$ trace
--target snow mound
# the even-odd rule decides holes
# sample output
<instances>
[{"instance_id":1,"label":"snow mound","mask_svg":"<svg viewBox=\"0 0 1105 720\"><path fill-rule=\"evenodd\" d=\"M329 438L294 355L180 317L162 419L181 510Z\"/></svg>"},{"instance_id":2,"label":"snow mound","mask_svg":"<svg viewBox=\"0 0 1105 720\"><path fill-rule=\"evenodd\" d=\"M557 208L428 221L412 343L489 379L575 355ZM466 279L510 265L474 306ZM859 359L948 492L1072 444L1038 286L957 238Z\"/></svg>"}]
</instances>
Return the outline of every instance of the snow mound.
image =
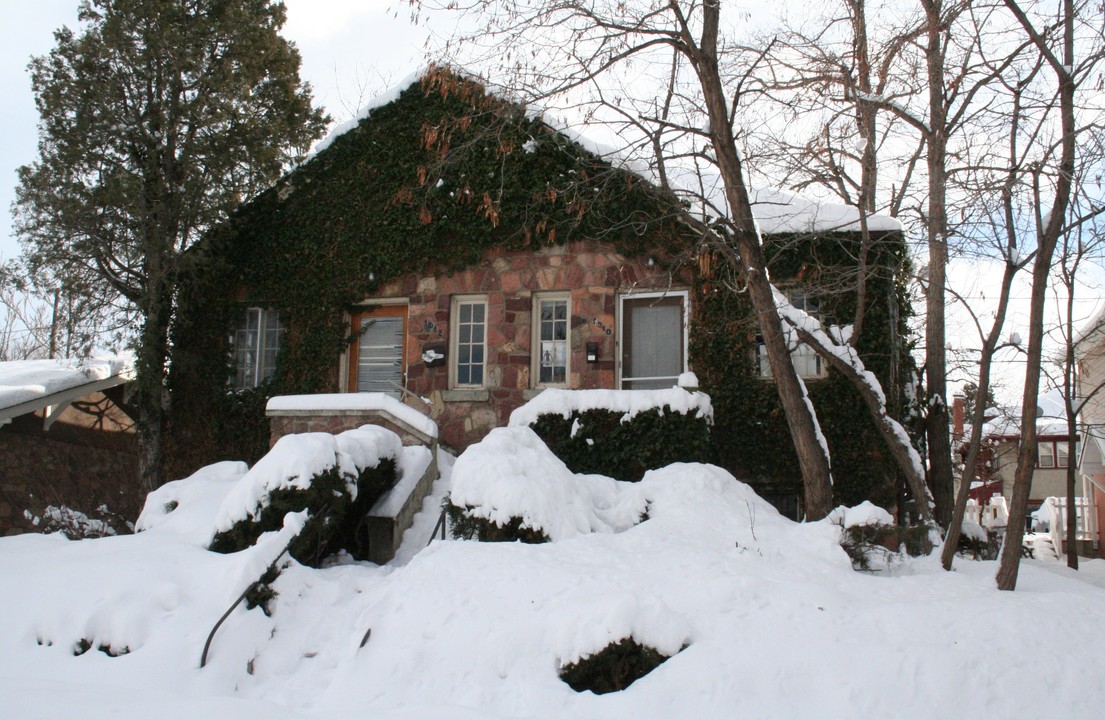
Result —
<instances>
[{"instance_id":1,"label":"snow mound","mask_svg":"<svg viewBox=\"0 0 1105 720\"><path fill-rule=\"evenodd\" d=\"M828 515L827 520L846 529L859 526L878 525L894 525L895 521L892 515L884 509L868 501L864 501L853 507L838 506Z\"/></svg>"},{"instance_id":2,"label":"snow mound","mask_svg":"<svg viewBox=\"0 0 1105 720\"><path fill-rule=\"evenodd\" d=\"M645 500L640 488L631 483L624 483L599 475L574 475L529 427L496 428L481 442L471 446L457 459L453 472L452 505L466 509L468 515L505 527L513 518L521 518L523 527L542 531L553 542L585 534L600 532L619 532L637 523L645 509Z\"/></svg>"},{"instance_id":3,"label":"snow mound","mask_svg":"<svg viewBox=\"0 0 1105 720\"><path fill-rule=\"evenodd\" d=\"M512 413L508 425L512 427L532 425L543 414L553 414L568 418L573 414L598 409L624 413L623 421L627 421L639 413L668 407L674 412L685 414L692 413L713 422L713 410L709 395L701 392L690 392L680 387L660 390L568 390L552 388L545 390Z\"/></svg>"}]
</instances>

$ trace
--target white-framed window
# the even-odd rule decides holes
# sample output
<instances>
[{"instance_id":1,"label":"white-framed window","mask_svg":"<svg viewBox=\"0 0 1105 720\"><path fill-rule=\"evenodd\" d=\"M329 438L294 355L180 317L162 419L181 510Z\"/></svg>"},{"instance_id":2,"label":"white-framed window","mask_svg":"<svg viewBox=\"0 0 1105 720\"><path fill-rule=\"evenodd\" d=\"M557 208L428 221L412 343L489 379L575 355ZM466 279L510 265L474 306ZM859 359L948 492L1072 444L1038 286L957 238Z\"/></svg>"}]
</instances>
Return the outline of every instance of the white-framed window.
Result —
<instances>
[{"instance_id":1,"label":"white-framed window","mask_svg":"<svg viewBox=\"0 0 1105 720\"><path fill-rule=\"evenodd\" d=\"M570 294L563 293L534 295L532 321L533 326L531 375L534 387L567 387L569 380L571 349L570 307L571 303Z\"/></svg>"},{"instance_id":2,"label":"white-framed window","mask_svg":"<svg viewBox=\"0 0 1105 720\"><path fill-rule=\"evenodd\" d=\"M799 376L804 379L813 379L822 378L827 375L827 369L823 360L811 347L803 343L798 343L789 348L792 362ZM772 374L764 342L758 342L756 356L757 372L760 377L770 379Z\"/></svg>"},{"instance_id":3,"label":"white-framed window","mask_svg":"<svg viewBox=\"0 0 1105 720\"><path fill-rule=\"evenodd\" d=\"M788 344L792 363L801 379L816 379L826 377L828 368L822 359L811 346L795 341ZM791 305L813 317L819 317L819 308L816 298L812 297L803 287L792 287L782 289ZM765 344L761 341L757 343L755 360L757 373L761 378L770 379L772 375Z\"/></svg>"},{"instance_id":4,"label":"white-framed window","mask_svg":"<svg viewBox=\"0 0 1105 720\"><path fill-rule=\"evenodd\" d=\"M278 311L259 307L249 307L244 310L232 332L231 341L235 372L231 385L236 389L252 388L271 378L275 372L277 357L284 341L286 330Z\"/></svg>"},{"instance_id":5,"label":"white-framed window","mask_svg":"<svg viewBox=\"0 0 1105 720\"><path fill-rule=\"evenodd\" d=\"M1065 441L1056 441L1056 467L1063 468L1068 467L1069 461L1068 443Z\"/></svg>"},{"instance_id":6,"label":"white-framed window","mask_svg":"<svg viewBox=\"0 0 1105 720\"><path fill-rule=\"evenodd\" d=\"M689 296L685 290L664 292L627 294L619 297L618 340L620 349L619 384L620 389L663 389L675 386L680 374L687 371L688 317Z\"/></svg>"},{"instance_id":7,"label":"white-framed window","mask_svg":"<svg viewBox=\"0 0 1105 720\"><path fill-rule=\"evenodd\" d=\"M1052 468L1056 467L1056 454L1055 443L1052 441L1043 441L1038 443L1038 457L1037 466L1041 468Z\"/></svg>"},{"instance_id":8,"label":"white-framed window","mask_svg":"<svg viewBox=\"0 0 1105 720\"><path fill-rule=\"evenodd\" d=\"M450 325L450 385L455 388L476 387L485 387L486 378L487 300L485 296L455 296L451 302Z\"/></svg>"}]
</instances>

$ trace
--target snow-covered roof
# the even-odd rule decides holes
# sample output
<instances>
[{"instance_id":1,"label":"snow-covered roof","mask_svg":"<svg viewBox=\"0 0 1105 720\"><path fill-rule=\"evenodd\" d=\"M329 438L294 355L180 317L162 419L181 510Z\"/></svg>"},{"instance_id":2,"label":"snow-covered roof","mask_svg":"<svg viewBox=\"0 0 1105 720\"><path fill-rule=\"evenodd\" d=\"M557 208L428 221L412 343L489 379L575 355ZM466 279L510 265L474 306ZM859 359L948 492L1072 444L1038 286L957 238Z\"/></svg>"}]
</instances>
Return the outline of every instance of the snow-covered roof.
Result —
<instances>
[{"instance_id":1,"label":"snow-covered roof","mask_svg":"<svg viewBox=\"0 0 1105 720\"><path fill-rule=\"evenodd\" d=\"M862 218L856 207L839 203L820 203L782 190L751 187L749 191L754 217L762 233L770 234L849 232L860 231ZM546 109L518 100L505 88L489 85L489 92L525 106L529 115L539 118L554 130L566 136L589 152L600 157L615 166L634 173L656 185L656 174L643 164L628 157L620 150L599 142L582 131L562 121ZM684 168L668 167L669 182L684 194L695 194L715 208L727 208L723 183L720 175L713 171L702 172ZM365 104L353 118L336 126L312 151L312 156L324 151L339 137L354 128L375 110L396 101L401 93L423 78L432 68L425 67L412 73ZM893 218L878 214L867 216L868 229L874 232L895 232L903 230L901 223ZM486 82L473 75L453 69L457 73L487 86Z\"/></svg>"},{"instance_id":2,"label":"snow-covered roof","mask_svg":"<svg viewBox=\"0 0 1105 720\"><path fill-rule=\"evenodd\" d=\"M134 377L133 356L113 356L100 358L29 360L0 362L0 425L13 418L53 405L65 405L85 395L125 383Z\"/></svg>"},{"instance_id":3,"label":"snow-covered roof","mask_svg":"<svg viewBox=\"0 0 1105 720\"><path fill-rule=\"evenodd\" d=\"M1065 404L1060 389L1051 389L1037 399L1037 436L1067 435L1068 431ZM984 435L989 437L1006 438L1017 436L1020 432L1020 408L1003 410L998 416L984 425Z\"/></svg>"},{"instance_id":4,"label":"snow-covered roof","mask_svg":"<svg viewBox=\"0 0 1105 720\"><path fill-rule=\"evenodd\" d=\"M1089 352L1100 345L1102 339L1105 335L1105 301L1101 301L1088 320L1077 329L1074 340L1076 353L1079 359L1083 358Z\"/></svg>"}]
</instances>

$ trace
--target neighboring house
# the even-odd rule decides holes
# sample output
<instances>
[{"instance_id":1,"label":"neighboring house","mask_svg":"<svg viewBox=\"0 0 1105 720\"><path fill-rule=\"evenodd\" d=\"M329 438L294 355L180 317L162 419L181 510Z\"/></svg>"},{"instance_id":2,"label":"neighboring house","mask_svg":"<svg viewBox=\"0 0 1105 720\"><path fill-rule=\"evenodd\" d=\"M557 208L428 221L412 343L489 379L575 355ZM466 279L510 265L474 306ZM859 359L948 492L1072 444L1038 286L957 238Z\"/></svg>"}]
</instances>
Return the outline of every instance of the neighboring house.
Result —
<instances>
[{"instance_id":1,"label":"neighboring house","mask_svg":"<svg viewBox=\"0 0 1105 720\"><path fill-rule=\"evenodd\" d=\"M1082 401L1079 426L1083 436L1078 460L1080 477L1089 506L1087 513L1087 527L1095 537L1099 552L1105 558L1105 307L1101 308L1083 327L1076 345L1078 394Z\"/></svg>"},{"instance_id":2,"label":"neighboring house","mask_svg":"<svg viewBox=\"0 0 1105 720\"><path fill-rule=\"evenodd\" d=\"M387 392L433 416L443 444L459 451L508 421L511 411L546 388L671 388L680 374L693 369L714 398L720 460L741 476L756 481L790 514L797 514L798 474L747 296L739 291L741 281L680 217L686 207L636 174L606 160L519 106L489 95L481 85L444 70L432 70L391 92L322 145L314 156L242 209L197 252L204 271L184 290L174 338L170 440L183 471L217 457L257 455L270 437L259 408L271 393ZM817 205L783 193L759 192L754 197L776 280L805 309L846 323L854 311L859 219L853 208ZM823 420L844 500L875 495L885 506L897 503L896 479L854 391L799 344L793 357L816 402L826 400ZM907 305L898 293L906 256L897 222L872 216L867 320L859 348L896 400L908 353L902 349Z\"/></svg>"},{"instance_id":3,"label":"neighboring house","mask_svg":"<svg viewBox=\"0 0 1105 720\"><path fill-rule=\"evenodd\" d=\"M1092 516L1095 503L1091 482L1081 474L1082 468L1078 464L1079 450L1082 446L1082 434L1076 435L1076 453L1072 456L1069 449L1069 433L1064 403L1058 390L1052 390L1040 398L1037 405L1037 461L1034 469L1027 510L1029 514L1023 522L1038 525L1048 517L1065 517L1068 467L1076 466L1075 500L1079 522L1080 554L1098 555L1100 542L1097 538L1097 524ZM971 491L971 496L984 505L991 494L998 494L1011 501L1018 454L1020 422L1014 411L1010 410L987 422L984 429L984 446L981 456L983 465L977 479L981 483ZM1056 535L1061 536L1061 528L1055 528Z\"/></svg>"},{"instance_id":4,"label":"neighboring house","mask_svg":"<svg viewBox=\"0 0 1105 720\"><path fill-rule=\"evenodd\" d=\"M0 535L91 524L86 531L120 530L136 518L145 496L139 491L136 443L132 420L125 412L124 389L133 376L133 366L129 358L92 358L81 360L35 360L0 362Z\"/></svg>"}]
</instances>

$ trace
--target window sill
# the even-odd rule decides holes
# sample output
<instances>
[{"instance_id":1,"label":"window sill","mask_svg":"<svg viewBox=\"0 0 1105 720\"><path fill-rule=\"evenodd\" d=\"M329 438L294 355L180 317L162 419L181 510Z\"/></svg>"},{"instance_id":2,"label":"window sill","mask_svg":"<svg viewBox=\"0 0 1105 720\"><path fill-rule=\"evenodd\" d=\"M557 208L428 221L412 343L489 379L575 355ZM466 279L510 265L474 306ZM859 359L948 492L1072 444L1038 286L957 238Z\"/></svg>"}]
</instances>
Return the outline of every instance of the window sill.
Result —
<instances>
[{"instance_id":1,"label":"window sill","mask_svg":"<svg viewBox=\"0 0 1105 720\"><path fill-rule=\"evenodd\" d=\"M445 402L487 402L490 397L490 391L486 388L460 388L443 391L441 399Z\"/></svg>"}]
</instances>

